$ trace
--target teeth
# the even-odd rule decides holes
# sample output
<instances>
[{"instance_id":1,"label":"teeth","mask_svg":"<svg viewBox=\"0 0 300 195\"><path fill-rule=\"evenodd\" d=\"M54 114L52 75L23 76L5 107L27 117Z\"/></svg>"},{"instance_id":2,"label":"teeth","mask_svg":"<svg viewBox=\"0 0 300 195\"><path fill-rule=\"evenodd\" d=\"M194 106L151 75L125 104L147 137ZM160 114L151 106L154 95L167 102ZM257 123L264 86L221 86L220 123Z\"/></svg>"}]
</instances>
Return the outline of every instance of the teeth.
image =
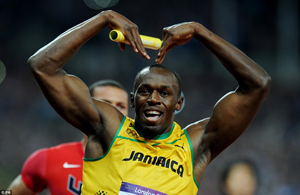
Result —
<instances>
[{"instance_id":1,"label":"teeth","mask_svg":"<svg viewBox=\"0 0 300 195\"><path fill-rule=\"evenodd\" d=\"M159 115L161 113L157 111L147 111L146 114L148 114Z\"/></svg>"}]
</instances>

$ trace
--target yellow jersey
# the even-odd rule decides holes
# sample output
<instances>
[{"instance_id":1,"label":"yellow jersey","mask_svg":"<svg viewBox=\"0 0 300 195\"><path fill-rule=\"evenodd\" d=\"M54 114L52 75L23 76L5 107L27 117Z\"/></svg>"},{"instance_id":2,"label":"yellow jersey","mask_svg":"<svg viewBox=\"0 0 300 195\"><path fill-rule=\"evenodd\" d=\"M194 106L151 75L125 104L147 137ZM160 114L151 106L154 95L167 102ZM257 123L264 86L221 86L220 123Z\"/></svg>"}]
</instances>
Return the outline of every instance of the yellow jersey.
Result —
<instances>
[{"instance_id":1,"label":"yellow jersey","mask_svg":"<svg viewBox=\"0 0 300 195\"><path fill-rule=\"evenodd\" d=\"M115 136L106 153L102 156L95 159L83 158L83 176L82 195L131 195L135 194L148 195L192 195L197 193L199 187L194 177L193 160L193 153L191 143L187 132L181 128L178 124L174 122L171 131L165 134L159 135L153 139L149 140L144 138L138 130L134 128L134 120L125 116Z\"/></svg>"}]
</instances>

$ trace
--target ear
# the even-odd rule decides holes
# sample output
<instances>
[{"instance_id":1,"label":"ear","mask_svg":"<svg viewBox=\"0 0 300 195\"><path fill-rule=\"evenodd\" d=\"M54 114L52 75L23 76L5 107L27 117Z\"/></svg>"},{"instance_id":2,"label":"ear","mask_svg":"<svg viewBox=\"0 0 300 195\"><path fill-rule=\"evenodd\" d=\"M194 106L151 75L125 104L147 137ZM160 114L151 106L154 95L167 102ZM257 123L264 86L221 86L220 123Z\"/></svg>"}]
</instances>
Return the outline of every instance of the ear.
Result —
<instances>
[{"instance_id":1,"label":"ear","mask_svg":"<svg viewBox=\"0 0 300 195\"><path fill-rule=\"evenodd\" d=\"M175 110L179 112L180 112L183 107L184 97L182 96L180 96L175 107Z\"/></svg>"},{"instance_id":2,"label":"ear","mask_svg":"<svg viewBox=\"0 0 300 195\"><path fill-rule=\"evenodd\" d=\"M179 98L175 107L175 114L176 114L180 113L183 109L185 105L185 97L183 92L181 90L181 94Z\"/></svg>"},{"instance_id":3,"label":"ear","mask_svg":"<svg viewBox=\"0 0 300 195\"><path fill-rule=\"evenodd\" d=\"M132 91L130 94L130 104L131 108L134 108L134 94Z\"/></svg>"}]
</instances>

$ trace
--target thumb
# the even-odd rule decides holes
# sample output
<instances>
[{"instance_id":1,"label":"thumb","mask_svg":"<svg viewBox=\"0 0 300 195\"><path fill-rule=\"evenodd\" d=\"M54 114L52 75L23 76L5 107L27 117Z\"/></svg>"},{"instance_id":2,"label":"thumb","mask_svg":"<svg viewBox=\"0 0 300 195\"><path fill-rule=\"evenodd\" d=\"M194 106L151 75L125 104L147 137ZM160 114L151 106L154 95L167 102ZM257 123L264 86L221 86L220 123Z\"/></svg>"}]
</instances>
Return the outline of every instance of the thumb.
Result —
<instances>
[{"instance_id":1,"label":"thumb","mask_svg":"<svg viewBox=\"0 0 300 195\"><path fill-rule=\"evenodd\" d=\"M119 42L118 45L119 43L119 48L123 51L124 51L126 46L125 43L123 43Z\"/></svg>"}]
</instances>

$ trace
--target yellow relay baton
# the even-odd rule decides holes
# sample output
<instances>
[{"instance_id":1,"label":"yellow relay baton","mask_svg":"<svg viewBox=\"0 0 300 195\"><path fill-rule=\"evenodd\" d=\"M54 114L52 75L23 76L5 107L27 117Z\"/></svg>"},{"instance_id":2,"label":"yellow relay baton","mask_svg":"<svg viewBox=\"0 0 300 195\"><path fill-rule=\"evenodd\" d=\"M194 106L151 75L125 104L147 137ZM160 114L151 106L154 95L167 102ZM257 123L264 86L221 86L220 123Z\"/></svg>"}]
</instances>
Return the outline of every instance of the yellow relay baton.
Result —
<instances>
[{"instance_id":1,"label":"yellow relay baton","mask_svg":"<svg viewBox=\"0 0 300 195\"><path fill-rule=\"evenodd\" d=\"M156 38L148 36L140 35L142 42L145 48L156 50L160 49L161 47L162 41L158 38ZM120 42L124 43L129 44L129 43L125 38L122 32L118 30L112 30L111 32L110 30L109 37L110 39L115 42Z\"/></svg>"}]
</instances>

